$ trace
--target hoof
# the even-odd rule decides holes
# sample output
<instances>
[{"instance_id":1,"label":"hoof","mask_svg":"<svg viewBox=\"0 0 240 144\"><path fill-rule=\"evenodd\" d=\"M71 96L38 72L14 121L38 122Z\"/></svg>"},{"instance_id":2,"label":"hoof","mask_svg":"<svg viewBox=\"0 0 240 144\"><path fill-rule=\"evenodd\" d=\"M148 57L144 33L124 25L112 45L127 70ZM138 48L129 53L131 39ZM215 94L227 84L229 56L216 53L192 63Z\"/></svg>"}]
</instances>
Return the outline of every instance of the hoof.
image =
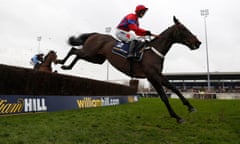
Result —
<instances>
[{"instance_id":1,"label":"hoof","mask_svg":"<svg viewBox=\"0 0 240 144\"><path fill-rule=\"evenodd\" d=\"M65 65L61 66L61 69L65 70L69 70L70 68L67 66L63 66Z\"/></svg>"},{"instance_id":2,"label":"hoof","mask_svg":"<svg viewBox=\"0 0 240 144\"><path fill-rule=\"evenodd\" d=\"M57 59L56 64L64 64L63 60L58 60Z\"/></svg>"},{"instance_id":3,"label":"hoof","mask_svg":"<svg viewBox=\"0 0 240 144\"><path fill-rule=\"evenodd\" d=\"M185 122L185 120L183 119L177 119L177 123L181 124Z\"/></svg>"},{"instance_id":4,"label":"hoof","mask_svg":"<svg viewBox=\"0 0 240 144\"><path fill-rule=\"evenodd\" d=\"M197 110L196 109L192 107L193 108L189 108L188 111L191 112L197 112Z\"/></svg>"}]
</instances>

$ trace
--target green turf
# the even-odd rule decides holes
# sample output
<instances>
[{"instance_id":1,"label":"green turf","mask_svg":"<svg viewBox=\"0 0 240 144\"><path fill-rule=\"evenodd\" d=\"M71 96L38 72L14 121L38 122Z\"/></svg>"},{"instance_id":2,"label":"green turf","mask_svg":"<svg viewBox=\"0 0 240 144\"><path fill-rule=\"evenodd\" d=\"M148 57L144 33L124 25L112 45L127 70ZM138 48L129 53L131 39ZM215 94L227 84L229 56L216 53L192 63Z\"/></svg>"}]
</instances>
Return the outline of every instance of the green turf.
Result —
<instances>
[{"instance_id":1,"label":"green turf","mask_svg":"<svg viewBox=\"0 0 240 144\"><path fill-rule=\"evenodd\" d=\"M240 144L240 100L189 100L198 110L196 113L188 113L186 109L179 100L175 99L170 100L171 103L176 112L187 121L183 124L177 124L174 118L170 118L164 105L158 98L150 98L146 99L142 99L136 103L117 106L85 109L60 112L43 113L8 116L0 116L0 144L84 144L166 144Z\"/></svg>"}]
</instances>

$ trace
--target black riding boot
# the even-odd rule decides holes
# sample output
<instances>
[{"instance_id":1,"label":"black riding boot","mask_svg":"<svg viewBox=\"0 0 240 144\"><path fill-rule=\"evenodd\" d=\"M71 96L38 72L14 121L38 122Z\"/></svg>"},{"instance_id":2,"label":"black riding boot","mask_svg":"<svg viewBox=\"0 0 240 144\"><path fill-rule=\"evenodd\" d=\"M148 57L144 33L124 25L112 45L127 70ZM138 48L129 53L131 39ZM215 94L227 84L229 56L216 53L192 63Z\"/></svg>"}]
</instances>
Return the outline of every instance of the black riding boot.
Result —
<instances>
[{"instance_id":1,"label":"black riding boot","mask_svg":"<svg viewBox=\"0 0 240 144\"><path fill-rule=\"evenodd\" d=\"M130 59L128 58L133 58L135 54L135 47L137 43L137 40L134 40L130 42L129 48L129 52L127 58Z\"/></svg>"}]
</instances>

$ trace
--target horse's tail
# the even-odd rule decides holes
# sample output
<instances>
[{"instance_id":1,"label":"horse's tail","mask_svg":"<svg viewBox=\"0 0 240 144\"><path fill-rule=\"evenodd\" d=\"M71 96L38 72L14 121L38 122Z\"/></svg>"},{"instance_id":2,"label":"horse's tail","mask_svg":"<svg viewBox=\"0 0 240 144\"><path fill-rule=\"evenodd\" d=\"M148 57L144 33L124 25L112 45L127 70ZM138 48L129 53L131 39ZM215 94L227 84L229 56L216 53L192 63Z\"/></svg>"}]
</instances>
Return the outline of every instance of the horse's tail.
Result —
<instances>
[{"instance_id":1,"label":"horse's tail","mask_svg":"<svg viewBox=\"0 0 240 144\"><path fill-rule=\"evenodd\" d=\"M85 34L81 34L81 35L77 37L71 36L68 41L69 44L73 46L78 46L83 45L88 38L93 35L97 33L83 33Z\"/></svg>"}]
</instances>

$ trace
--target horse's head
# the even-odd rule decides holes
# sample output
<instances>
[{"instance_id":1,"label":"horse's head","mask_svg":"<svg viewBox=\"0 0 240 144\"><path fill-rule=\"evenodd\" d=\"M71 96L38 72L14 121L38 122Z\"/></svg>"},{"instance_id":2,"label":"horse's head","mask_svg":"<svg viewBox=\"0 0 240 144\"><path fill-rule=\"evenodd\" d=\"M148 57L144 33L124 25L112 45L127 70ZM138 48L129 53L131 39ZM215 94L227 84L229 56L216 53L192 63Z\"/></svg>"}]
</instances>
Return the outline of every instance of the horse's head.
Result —
<instances>
[{"instance_id":1,"label":"horse's head","mask_svg":"<svg viewBox=\"0 0 240 144\"><path fill-rule=\"evenodd\" d=\"M50 50L48 54L46 56L44 60L45 61L54 62L56 64L57 59L57 55L55 51L51 50Z\"/></svg>"},{"instance_id":2,"label":"horse's head","mask_svg":"<svg viewBox=\"0 0 240 144\"><path fill-rule=\"evenodd\" d=\"M173 27L175 27L174 39L175 39L177 43L180 43L185 45L189 47L191 50L198 49L201 44L201 43L197 38L197 37L190 32L184 25L180 23L178 19L177 19L174 15L173 20L175 24Z\"/></svg>"}]
</instances>

